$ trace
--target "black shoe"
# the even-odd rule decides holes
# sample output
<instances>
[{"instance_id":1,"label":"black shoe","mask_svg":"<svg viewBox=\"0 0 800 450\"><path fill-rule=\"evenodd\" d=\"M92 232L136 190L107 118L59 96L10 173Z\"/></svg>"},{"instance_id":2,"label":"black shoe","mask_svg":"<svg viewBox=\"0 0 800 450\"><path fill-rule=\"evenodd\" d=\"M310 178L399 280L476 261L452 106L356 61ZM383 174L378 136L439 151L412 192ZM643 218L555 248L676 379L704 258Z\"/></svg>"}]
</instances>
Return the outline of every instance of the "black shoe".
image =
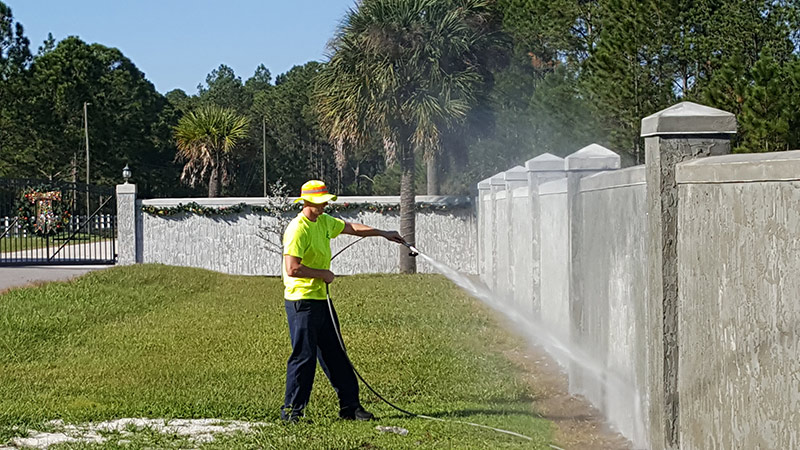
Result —
<instances>
[{"instance_id":1,"label":"black shoe","mask_svg":"<svg viewBox=\"0 0 800 450\"><path fill-rule=\"evenodd\" d=\"M340 419L349 420L367 421L375 419L375 416L371 413L367 411L360 405L354 407L349 407L341 408L339 414Z\"/></svg>"},{"instance_id":2,"label":"black shoe","mask_svg":"<svg viewBox=\"0 0 800 450\"><path fill-rule=\"evenodd\" d=\"M304 418L304 414L303 410L294 411L288 408L286 409L282 409L280 414L282 422L289 423L297 423Z\"/></svg>"}]
</instances>

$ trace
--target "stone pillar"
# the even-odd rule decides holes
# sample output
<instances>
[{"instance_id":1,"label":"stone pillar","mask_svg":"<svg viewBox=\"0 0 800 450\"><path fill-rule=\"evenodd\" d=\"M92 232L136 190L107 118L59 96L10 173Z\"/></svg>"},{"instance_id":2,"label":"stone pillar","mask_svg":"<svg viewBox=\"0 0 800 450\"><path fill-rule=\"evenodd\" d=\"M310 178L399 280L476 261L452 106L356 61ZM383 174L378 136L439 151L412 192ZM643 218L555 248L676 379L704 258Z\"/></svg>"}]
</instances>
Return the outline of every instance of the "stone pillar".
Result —
<instances>
[{"instance_id":1,"label":"stone pillar","mask_svg":"<svg viewBox=\"0 0 800 450\"><path fill-rule=\"evenodd\" d=\"M478 194L478 198L476 207L478 220L478 249L477 247L478 259L477 266L480 279L486 283L487 265L487 241L490 237L489 232L489 212L486 205L491 198L490 185L490 179L487 178L479 182L477 186Z\"/></svg>"},{"instance_id":2,"label":"stone pillar","mask_svg":"<svg viewBox=\"0 0 800 450\"><path fill-rule=\"evenodd\" d=\"M528 183L527 170L525 167L518 165L502 173L505 181L506 189L511 190L516 189L520 187L526 187Z\"/></svg>"},{"instance_id":3,"label":"stone pillar","mask_svg":"<svg viewBox=\"0 0 800 450\"><path fill-rule=\"evenodd\" d=\"M489 178L491 209L488 209L489 219L487 223L489 236L486 249L487 253L487 279L486 284L490 289L494 290L498 287L497 278L497 274L498 260L497 256L498 240L498 216L501 212L498 207L498 193L504 191L505 187L505 180L502 172Z\"/></svg>"},{"instance_id":4,"label":"stone pillar","mask_svg":"<svg viewBox=\"0 0 800 450\"><path fill-rule=\"evenodd\" d=\"M565 168L567 172L567 197L569 216L569 262L568 266L569 282L569 296L570 332L571 340L583 348L589 345L583 339L585 299L581 297L583 276L579 243L581 238L581 233L587 232L583 219L580 189L580 179L608 170L616 170L620 168L620 156L614 152L598 144L592 144L579 150L565 158ZM576 366L570 369L570 383L571 389L576 389L580 392L585 392L587 388L581 369ZM601 355L596 355L601 359Z\"/></svg>"},{"instance_id":5,"label":"stone pillar","mask_svg":"<svg viewBox=\"0 0 800 450\"><path fill-rule=\"evenodd\" d=\"M118 255L117 262L120 265L127 265L134 264L141 261L141 257L138 253L137 239L138 235L137 229L136 206L137 190L135 184L124 183L116 186L117 204L117 239L116 246Z\"/></svg>"},{"instance_id":6,"label":"stone pillar","mask_svg":"<svg viewBox=\"0 0 800 450\"><path fill-rule=\"evenodd\" d=\"M731 136L736 132L736 120L733 114L689 102L682 102L643 119L641 136L645 138L645 147L648 217L648 253L647 346L648 350L647 379L648 392L645 406L648 413L650 444L652 448L680 449L679 434L680 422L679 418L678 365L679 360L678 333L678 290L677 243L678 191L675 179L676 164L692 159L729 153Z\"/></svg>"},{"instance_id":7,"label":"stone pillar","mask_svg":"<svg viewBox=\"0 0 800 450\"><path fill-rule=\"evenodd\" d=\"M565 176L565 164L563 158L547 153L545 153L529 160L525 163L528 179L528 191L530 230L530 245L523 250L531 253L531 290L532 294L531 303L531 314L537 320L541 320L541 252L540 248L541 236L540 204L539 197L539 185Z\"/></svg>"},{"instance_id":8,"label":"stone pillar","mask_svg":"<svg viewBox=\"0 0 800 450\"><path fill-rule=\"evenodd\" d=\"M525 268L518 257L520 249L518 245L522 230L518 225L526 211L514 209L514 191L522 187L527 193L528 177L526 168L518 165L504 172L505 187L507 198L506 208L503 212L507 226L507 231L502 237L505 241L502 246L506 251L505 259L501 262L502 276L498 283L505 286L500 292L505 300L511 302L516 307L521 309L524 302L525 290L522 284L525 277Z\"/></svg>"}]
</instances>

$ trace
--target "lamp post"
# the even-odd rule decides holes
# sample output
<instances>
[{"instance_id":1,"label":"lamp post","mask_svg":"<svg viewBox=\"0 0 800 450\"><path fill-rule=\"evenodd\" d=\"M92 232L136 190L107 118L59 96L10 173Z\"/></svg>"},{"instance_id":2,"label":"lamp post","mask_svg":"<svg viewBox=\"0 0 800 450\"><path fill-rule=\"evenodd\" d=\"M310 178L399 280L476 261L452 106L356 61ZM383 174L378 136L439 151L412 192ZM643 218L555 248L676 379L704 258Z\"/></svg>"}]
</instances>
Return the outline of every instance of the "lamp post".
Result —
<instances>
[{"instance_id":1,"label":"lamp post","mask_svg":"<svg viewBox=\"0 0 800 450\"><path fill-rule=\"evenodd\" d=\"M263 194L265 198L267 195L266 169L266 119L267 118L263 117L263 124L262 129L263 133L262 140L263 169Z\"/></svg>"},{"instance_id":2,"label":"lamp post","mask_svg":"<svg viewBox=\"0 0 800 450\"><path fill-rule=\"evenodd\" d=\"M86 220L89 221L90 209L90 196L89 192L90 174L90 159L89 146L88 123L88 110L87 108L90 103L85 101L83 105L84 113L85 136L86 158L86 202L87 200L86 209Z\"/></svg>"},{"instance_id":3,"label":"lamp post","mask_svg":"<svg viewBox=\"0 0 800 450\"><path fill-rule=\"evenodd\" d=\"M128 181L131 176L131 171L128 165L126 164L122 171L122 175L124 179L124 184L128 184Z\"/></svg>"}]
</instances>

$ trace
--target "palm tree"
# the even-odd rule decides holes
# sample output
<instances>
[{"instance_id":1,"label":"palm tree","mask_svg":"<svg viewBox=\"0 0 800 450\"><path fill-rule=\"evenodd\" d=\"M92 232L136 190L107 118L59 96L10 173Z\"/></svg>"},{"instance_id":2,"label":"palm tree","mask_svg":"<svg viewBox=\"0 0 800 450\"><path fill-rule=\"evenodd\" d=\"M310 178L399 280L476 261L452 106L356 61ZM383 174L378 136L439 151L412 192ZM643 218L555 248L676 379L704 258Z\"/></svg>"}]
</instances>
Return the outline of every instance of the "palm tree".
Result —
<instances>
[{"instance_id":1,"label":"palm tree","mask_svg":"<svg viewBox=\"0 0 800 450\"><path fill-rule=\"evenodd\" d=\"M212 105L202 107L183 116L174 130L178 151L176 159L186 162L181 175L181 181L193 187L199 182L208 181L208 197L219 197L222 186L227 186L230 180L229 174L230 156L239 141L247 136L249 121L247 117L238 114L233 110Z\"/></svg>"},{"instance_id":2,"label":"palm tree","mask_svg":"<svg viewBox=\"0 0 800 450\"><path fill-rule=\"evenodd\" d=\"M414 178L415 154L421 151L428 161L439 151L441 131L464 120L475 101L477 91L484 81L477 54L492 37L488 30L490 0L363 0L357 8L349 11L329 45L332 52L330 59L317 78L316 97L320 122L337 149L337 161L343 161L344 146L364 144L371 137L382 138L388 162L399 159L402 171L401 186L401 234L412 244L415 240L415 193ZM404 273L416 272L415 260L401 252L400 270Z\"/></svg>"}]
</instances>

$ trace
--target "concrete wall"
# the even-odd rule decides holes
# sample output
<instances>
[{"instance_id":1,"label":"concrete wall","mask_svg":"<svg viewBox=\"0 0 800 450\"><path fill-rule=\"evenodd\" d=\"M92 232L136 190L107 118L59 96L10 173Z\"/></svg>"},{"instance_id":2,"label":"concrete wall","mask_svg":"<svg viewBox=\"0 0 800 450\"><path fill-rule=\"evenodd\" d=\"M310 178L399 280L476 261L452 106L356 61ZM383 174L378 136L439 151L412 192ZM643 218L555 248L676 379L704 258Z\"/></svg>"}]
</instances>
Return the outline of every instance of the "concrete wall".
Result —
<instances>
[{"instance_id":1,"label":"concrete wall","mask_svg":"<svg viewBox=\"0 0 800 450\"><path fill-rule=\"evenodd\" d=\"M572 312L573 328L572 342L595 359L597 364L608 372L599 377L583 368L573 366L570 375L570 384L573 391L585 395L625 435L636 443L647 442L640 402L645 375L647 354L644 338L646 284L646 190L644 166L639 166L623 170L603 173L582 179L579 186L581 213L579 222L573 223L578 229L578 252L574 253L578 260L574 266L581 269L570 295L575 305Z\"/></svg>"},{"instance_id":2,"label":"concrete wall","mask_svg":"<svg viewBox=\"0 0 800 450\"><path fill-rule=\"evenodd\" d=\"M495 250L493 255L495 272L494 275L494 288L497 294L503 298L513 302L513 288L511 284L511 263L513 256L510 251L514 246L513 241L511 202L511 191L501 191L496 194L495 199L496 223L494 231L495 233Z\"/></svg>"},{"instance_id":3,"label":"concrete wall","mask_svg":"<svg viewBox=\"0 0 800 450\"><path fill-rule=\"evenodd\" d=\"M483 278L493 289L496 298L517 314L527 317L535 327L543 327L549 346L559 349L554 355L568 373L571 391L584 395L598 407L620 431L638 443L647 441L640 406L640 389L647 355L640 321L643 317L645 280L645 223L646 213L644 167L619 171L597 172L605 168L618 167L619 155L593 144L562 160L549 155L525 165L533 176L520 177L520 166L493 177L483 184L484 192L494 187L494 192L483 197L480 221L494 226L480 237L491 244L479 243L480 248L491 248L493 253L485 255ZM543 160L547 162L547 177L538 180L536 169ZM506 189L499 190L497 180L503 179ZM493 211L494 218L486 218L483 213ZM527 186L518 186L522 178Z\"/></svg>"},{"instance_id":4,"label":"concrete wall","mask_svg":"<svg viewBox=\"0 0 800 450\"><path fill-rule=\"evenodd\" d=\"M515 185L517 168L496 175L482 182L485 192L478 220L500 228L479 235L479 248L487 248L484 240L494 239L493 259L482 253L481 277L492 288L507 276L502 260L512 260L511 294L495 287L495 294L512 315L525 314L537 322L535 328L550 331L540 343L553 352L569 376L570 390L587 397L636 448L669 449L749 449L800 448L800 187L800 151L750 155L727 155L737 122L731 114L686 101L642 120L647 165L593 174L611 160L607 150L592 145L565 158L560 180L537 182L531 176L527 191ZM497 198L513 198L512 217L497 208ZM499 239L510 234L535 245L505 245ZM533 284L521 274L530 273ZM558 163L548 155L548 164Z\"/></svg>"},{"instance_id":5,"label":"concrete wall","mask_svg":"<svg viewBox=\"0 0 800 450\"><path fill-rule=\"evenodd\" d=\"M510 216L511 222L510 231L511 229L510 242L515 248L526 249L522 251L511 252L509 256L510 264L509 279L514 288L510 294L518 309L528 315L533 314L534 310L534 297L531 273L533 255L530 250L533 229L530 218L532 215L530 210L531 204L527 186L514 189L511 193L512 203Z\"/></svg>"},{"instance_id":6,"label":"concrete wall","mask_svg":"<svg viewBox=\"0 0 800 450\"><path fill-rule=\"evenodd\" d=\"M506 220L507 211L500 206L505 197L505 180L501 175L482 181L479 185L479 207L482 212L479 220L480 226L478 231L479 235L478 249L480 249L479 258L480 273L482 281L492 288L496 288L498 281L496 275L498 271L498 252L499 240L507 238L508 229L504 229L502 237L498 232L499 223Z\"/></svg>"},{"instance_id":7,"label":"concrete wall","mask_svg":"<svg viewBox=\"0 0 800 450\"><path fill-rule=\"evenodd\" d=\"M255 275L279 275L281 266L280 242L283 225L278 219L267 214L247 212L219 217L209 217L187 214L170 217L154 216L142 211L141 206L167 207L194 201L202 205L217 207L234 205L242 202L252 205L265 205L266 201L260 198L238 198L198 199L137 200L137 253L136 262L153 263L204 268L230 274ZM460 271L473 274L477 273L477 238L475 213L471 205L443 211L425 211L417 214L416 244L419 249L436 259ZM407 252L406 248L380 238L367 238L344 252L333 261L333 270L338 274L396 272L399 252ZM363 223L381 229L399 229L399 214L395 212L378 213L370 212L349 213L335 214L346 221ZM340 197L339 202L397 204L400 199L389 197L371 198ZM419 202L462 203L469 199L440 197L418 197ZM342 235L332 241L332 252L336 252L358 238ZM433 272L432 268L420 260L417 267L420 272ZM299 207L297 212L284 215L283 224L299 213ZM120 235L130 234L120 223Z\"/></svg>"},{"instance_id":8,"label":"concrete wall","mask_svg":"<svg viewBox=\"0 0 800 450\"><path fill-rule=\"evenodd\" d=\"M477 220L478 226L478 240L477 244L478 254L478 271L482 281L488 284L492 278L493 269L491 263L491 256L494 252L491 234L494 227L493 222L496 216L493 211L494 203L492 199L490 184L490 180L484 180L479 185L477 204L478 216Z\"/></svg>"},{"instance_id":9,"label":"concrete wall","mask_svg":"<svg viewBox=\"0 0 800 450\"><path fill-rule=\"evenodd\" d=\"M539 198L540 208L539 215L541 234L540 254L541 266L541 275L539 299L540 307L540 313L539 317L544 326L548 329L563 342L569 342L571 327L569 305L569 218L567 204L567 184L566 178L544 184L540 188Z\"/></svg>"},{"instance_id":10,"label":"concrete wall","mask_svg":"<svg viewBox=\"0 0 800 450\"><path fill-rule=\"evenodd\" d=\"M678 381L681 447L686 449L775 448L800 448L800 280L800 151L782 153L712 157L678 165L677 177L680 207L678 220L679 306L678 344L680 349Z\"/></svg>"}]
</instances>

